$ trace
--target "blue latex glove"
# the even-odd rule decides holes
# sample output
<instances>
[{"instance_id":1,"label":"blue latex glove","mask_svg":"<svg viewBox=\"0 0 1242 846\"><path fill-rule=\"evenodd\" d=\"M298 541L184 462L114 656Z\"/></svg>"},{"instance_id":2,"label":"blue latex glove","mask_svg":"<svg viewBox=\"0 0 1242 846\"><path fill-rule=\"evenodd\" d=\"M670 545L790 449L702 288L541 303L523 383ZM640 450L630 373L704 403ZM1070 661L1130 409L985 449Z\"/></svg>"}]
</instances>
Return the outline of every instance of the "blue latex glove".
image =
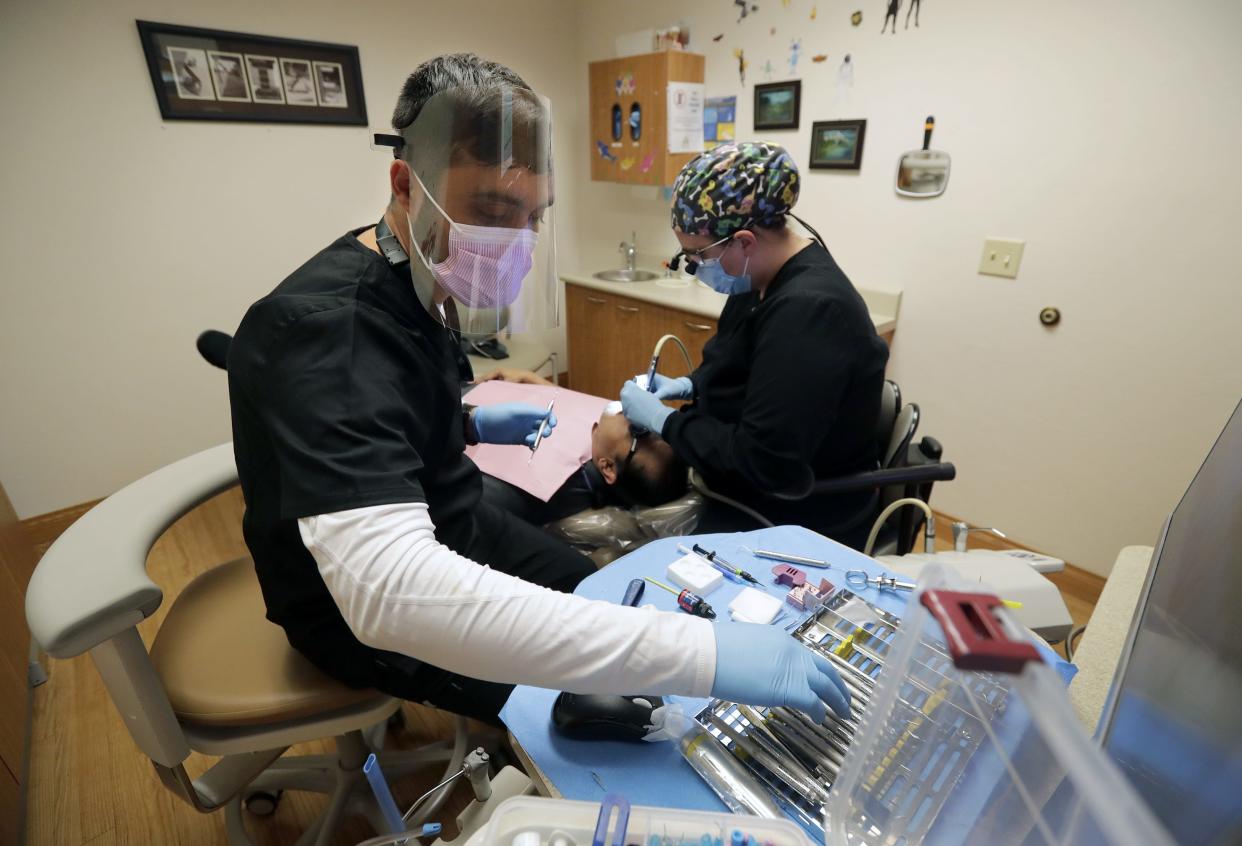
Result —
<instances>
[{"instance_id":1,"label":"blue latex glove","mask_svg":"<svg viewBox=\"0 0 1242 846\"><path fill-rule=\"evenodd\" d=\"M654 394L641 389L636 382L632 380L624 384L621 391L621 401L624 415L630 423L658 434L662 433L665 421L676 410L667 406Z\"/></svg>"},{"instance_id":2,"label":"blue latex glove","mask_svg":"<svg viewBox=\"0 0 1242 846\"><path fill-rule=\"evenodd\" d=\"M825 703L840 717L849 718L851 695L831 663L779 628L745 623L721 622L714 624L717 650L715 679L711 692L712 696L728 701L755 705L791 707L806 713L818 723L825 718Z\"/></svg>"},{"instance_id":3,"label":"blue latex glove","mask_svg":"<svg viewBox=\"0 0 1242 846\"><path fill-rule=\"evenodd\" d=\"M692 380L687 376L671 378L656 374L654 378L654 390L649 391L659 399L688 400L693 398L694 388Z\"/></svg>"},{"instance_id":4,"label":"blue latex glove","mask_svg":"<svg viewBox=\"0 0 1242 846\"><path fill-rule=\"evenodd\" d=\"M472 417L477 441L481 443L534 446L540 423L546 415L548 419L542 436L547 439L557 424L555 413L549 415L546 408L524 403L513 402L479 406L474 409Z\"/></svg>"}]
</instances>

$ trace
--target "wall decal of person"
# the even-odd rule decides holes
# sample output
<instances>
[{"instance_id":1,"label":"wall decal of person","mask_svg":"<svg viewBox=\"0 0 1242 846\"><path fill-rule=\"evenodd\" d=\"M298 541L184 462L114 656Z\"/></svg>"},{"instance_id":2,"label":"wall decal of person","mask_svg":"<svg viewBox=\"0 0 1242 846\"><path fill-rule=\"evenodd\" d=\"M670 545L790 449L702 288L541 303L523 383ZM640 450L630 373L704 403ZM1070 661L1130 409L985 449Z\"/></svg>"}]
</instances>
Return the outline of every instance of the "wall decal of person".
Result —
<instances>
[{"instance_id":1,"label":"wall decal of person","mask_svg":"<svg viewBox=\"0 0 1242 846\"><path fill-rule=\"evenodd\" d=\"M892 21L892 34L896 34L896 21L902 0L887 0L887 7L885 20L881 32L883 34L890 20Z\"/></svg>"}]
</instances>

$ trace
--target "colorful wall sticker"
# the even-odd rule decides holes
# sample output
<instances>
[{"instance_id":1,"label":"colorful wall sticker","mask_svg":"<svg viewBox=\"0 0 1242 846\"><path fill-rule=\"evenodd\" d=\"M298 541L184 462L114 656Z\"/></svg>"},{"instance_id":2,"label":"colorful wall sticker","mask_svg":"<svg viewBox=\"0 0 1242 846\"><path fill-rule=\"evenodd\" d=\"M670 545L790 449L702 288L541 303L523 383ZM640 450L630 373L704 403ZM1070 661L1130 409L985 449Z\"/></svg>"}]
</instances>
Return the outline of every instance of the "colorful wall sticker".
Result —
<instances>
[{"instance_id":1,"label":"colorful wall sticker","mask_svg":"<svg viewBox=\"0 0 1242 846\"><path fill-rule=\"evenodd\" d=\"M619 76L615 83L615 88L617 96L632 94L636 91L636 85L633 73L627 71Z\"/></svg>"},{"instance_id":2,"label":"colorful wall sticker","mask_svg":"<svg viewBox=\"0 0 1242 846\"><path fill-rule=\"evenodd\" d=\"M601 158L607 161L617 161L616 156L612 154L607 143L601 140L596 141L597 148Z\"/></svg>"},{"instance_id":3,"label":"colorful wall sticker","mask_svg":"<svg viewBox=\"0 0 1242 846\"><path fill-rule=\"evenodd\" d=\"M858 27L862 22L863 18L863 14L861 10L857 10L851 14L850 21L853 26Z\"/></svg>"},{"instance_id":4,"label":"colorful wall sticker","mask_svg":"<svg viewBox=\"0 0 1242 846\"><path fill-rule=\"evenodd\" d=\"M825 62L829 56L826 54L817 54L812 57L812 62L817 64Z\"/></svg>"},{"instance_id":5,"label":"colorful wall sticker","mask_svg":"<svg viewBox=\"0 0 1242 846\"><path fill-rule=\"evenodd\" d=\"M744 88L745 84L745 74L748 64L745 58L743 48L735 48L732 53L738 62L738 70L740 83Z\"/></svg>"},{"instance_id":6,"label":"colorful wall sticker","mask_svg":"<svg viewBox=\"0 0 1242 846\"><path fill-rule=\"evenodd\" d=\"M645 173L649 171L653 165L654 161L654 154L650 153L644 156L639 166L640 172Z\"/></svg>"},{"instance_id":7,"label":"colorful wall sticker","mask_svg":"<svg viewBox=\"0 0 1242 846\"><path fill-rule=\"evenodd\" d=\"M797 72L797 67L801 52L802 46L801 39L792 39L790 44L789 67L789 76L795 76Z\"/></svg>"},{"instance_id":8,"label":"colorful wall sticker","mask_svg":"<svg viewBox=\"0 0 1242 846\"><path fill-rule=\"evenodd\" d=\"M634 165L636 160L632 157L627 157L619 161L619 166L622 171L629 171Z\"/></svg>"},{"instance_id":9,"label":"colorful wall sticker","mask_svg":"<svg viewBox=\"0 0 1242 846\"><path fill-rule=\"evenodd\" d=\"M733 0L733 5L739 8L738 24L751 13L758 11L759 7L756 3L748 3L747 0Z\"/></svg>"},{"instance_id":10,"label":"colorful wall sticker","mask_svg":"<svg viewBox=\"0 0 1242 846\"><path fill-rule=\"evenodd\" d=\"M762 70L764 74L765 81L771 81L774 73L774 69L770 59L766 60Z\"/></svg>"}]
</instances>

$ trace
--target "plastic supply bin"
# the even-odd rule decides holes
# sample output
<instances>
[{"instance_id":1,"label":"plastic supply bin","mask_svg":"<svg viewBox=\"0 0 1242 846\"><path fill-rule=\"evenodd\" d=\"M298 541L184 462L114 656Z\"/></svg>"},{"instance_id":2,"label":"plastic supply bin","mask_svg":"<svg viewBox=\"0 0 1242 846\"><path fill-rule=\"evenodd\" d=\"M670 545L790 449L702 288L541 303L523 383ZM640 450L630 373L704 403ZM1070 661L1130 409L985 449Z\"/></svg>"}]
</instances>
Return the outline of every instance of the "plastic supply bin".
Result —
<instances>
[{"instance_id":1,"label":"plastic supply bin","mask_svg":"<svg viewBox=\"0 0 1242 846\"><path fill-rule=\"evenodd\" d=\"M1027 634L995 598L971 592L969 585L949 583L942 569L932 566L925 570L892 642L860 726L829 795L825 817L826 843L838 846L904 846L952 844L1159 846L1173 843L1128 782L1077 723L1058 673L1039 658Z\"/></svg>"},{"instance_id":2,"label":"plastic supply bin","mask_svg":"<svg viewBox=\"0 0 1242 846\"><path fill-rule=\"evenodd\" d=\"M776 846L813 846L813 841L794 823L784 820L770 820L729 814L635 806L631 809L624 843L640 846L661 846L665 844L695 846L704 842L730 844L730 835L736 831L753 838L755 843ZM600 803L521 796L509 799L497 807L483 835L482 846L512 846L515 837L524 832L536 832L541 845L552 842L556 833L563 833L577 846L590 846L600 811ZM611 827L605 843L613 843Z\"/></svg>"}]
</instances>

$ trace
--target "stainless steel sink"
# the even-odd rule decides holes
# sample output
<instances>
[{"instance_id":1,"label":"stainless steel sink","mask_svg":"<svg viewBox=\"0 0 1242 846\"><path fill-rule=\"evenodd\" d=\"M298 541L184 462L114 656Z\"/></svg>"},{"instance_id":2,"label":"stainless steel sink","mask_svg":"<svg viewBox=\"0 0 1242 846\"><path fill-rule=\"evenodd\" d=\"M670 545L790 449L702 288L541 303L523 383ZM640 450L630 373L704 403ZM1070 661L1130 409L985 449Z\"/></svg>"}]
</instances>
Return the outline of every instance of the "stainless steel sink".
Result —
<instances>
[{"instance_id":1,"label":"stainless steel sink","mask_svg":"<svg viewBox=\"0 0 1242 846\"><path fill-rule=\"evenodd\" d=\"M617 269L597 272L593 274L594 278L615 282L632 282L649 281L658 278L659 274L649 271L638 269L633 270L625 269Z\"/></svg>"}]
</instances>

